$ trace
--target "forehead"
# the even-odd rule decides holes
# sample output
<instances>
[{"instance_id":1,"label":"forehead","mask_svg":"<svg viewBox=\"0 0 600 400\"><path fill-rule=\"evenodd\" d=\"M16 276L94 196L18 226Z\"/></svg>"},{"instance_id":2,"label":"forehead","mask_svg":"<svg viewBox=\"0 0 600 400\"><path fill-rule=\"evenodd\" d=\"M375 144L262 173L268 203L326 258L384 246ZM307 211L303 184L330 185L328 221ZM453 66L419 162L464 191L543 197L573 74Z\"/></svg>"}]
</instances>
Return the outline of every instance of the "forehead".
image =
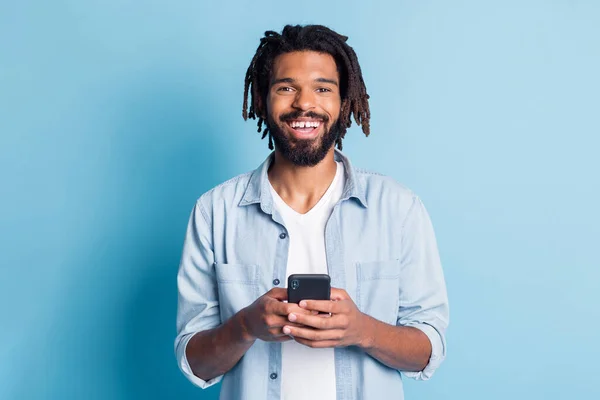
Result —
<instances>
[{"instance_id":1,"label":"forehead","mask_svg":"<svg viewBox=\"0 0 600 400\"><path fill-rule=\"evenodd\" d=\"M271 77L272 81L276 79L291 78L295 80L313 80L319 78L325 78L338 80L338 72L336 63L333 57L327 53L321 53L313 51L296 51L282 54L276 57L273 64L273 73Z\"/></svg>"}]
</instances>

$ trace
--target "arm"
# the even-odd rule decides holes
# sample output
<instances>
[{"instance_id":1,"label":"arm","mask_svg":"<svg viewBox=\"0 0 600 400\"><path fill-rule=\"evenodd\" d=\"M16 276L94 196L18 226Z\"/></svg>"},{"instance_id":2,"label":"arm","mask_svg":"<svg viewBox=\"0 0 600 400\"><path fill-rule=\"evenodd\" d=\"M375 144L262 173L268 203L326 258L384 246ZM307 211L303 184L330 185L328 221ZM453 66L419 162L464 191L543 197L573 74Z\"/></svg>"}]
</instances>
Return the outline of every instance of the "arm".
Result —
<instances>
[{"instance_id":1,"label":"arm","mask_svg":"<svg viewBox=\"0 0 600 400\"><path fill-rule=\"evenodd\" d=\"M283 334L281 327L289 323L286 318L289 313L309 313L296 305L281 302L288 299L286 289L274 288L257 299L253 304L240 311L222 325L216 328L196 333L189 342L186 349L186 356L194 374L202 380L209 380L224 374L234 367L241 358L257 339L278 342L291 340L290 336Z\"/></svg>"},{"instance_id":2,"label":"arm","mask_svg":"<svg viewBox=\"0 0 600 400\"><path fill-rule=\"evenodd\" d=\"M196 204L189 221L182 257L177 280L178 286L177 335L175 346L179 367L189 380L201 388L206 388L219 382L224 374L236 364L257 339L268 341L283 341L291 339L282 333L281 328L287 321L286 316L293 311L298 314L309 313L294 304L283 303L288 297L285 289L275 288L258 298L253 304L242 310L223 323L220 317L218 292L214 266L215 261L211 239L209 218L204 210L200 199Z\"/></svg>"},{"instance_id":3,"label":"arm","mask_svg":"<svg viewBox=\"0 0 600 400\"><path fill-rule=\"evenodd\" d=\"M421 371L428 365L432 350L431 344L427 336L419 329L412 327L393 326L382 322L367 315L363 314L364 318L364 324L363 337L357 345L367 353L389 367L403 371Z\"/></svg>"},{"instance_id":4,"label":"arm","mask_svg":"<svg viewBox=\"0 0 600 400\"><path fill-rule=\"evenodd\" d=\"M243 316L241 311L219 327L196 333L190 340L187 345L185 354L191 369L194 375L204 381L208 381L224 374L233 368L255 341L255 338L251 337L243 326Z\"/></svg>"},{"instance_id":5,"label":"arm","mask_svg":"<svg viewBox=\"0 0 600 400\"><path fill-rule=\"evenodd\" d=\"M347 293L340 289L332 289L332 301L302 301L299 306L309 310L331 313L332 318L304 315L289 315L288 320L305 325L311 328L284 327L283 332L292 335L296 341L311 347L334 347L356 345L387 366L400 370L407 376L418 379L429 379L445 356L445 344L444 333L448 323L448 309L446 289L432 226L426 211L419 199L415 197L406 219L403 224L401 250L402 285L399 295L399 308L396 326L386 324L360 312Z\"/></svg>"},{"instance_id":6,"label":"arm","mask_svg":"<svg viewBox=\"0 0 600 400\"><path fill-rule=\"evenodd\" d=\"M425 367L419 371L409 370L402 370L405 376L420 380L426 380L430 378L446 357L445 332L449 323L449 312L447 292L434 231L430 218L421 200L415 196L411 207L403 224L402 233L400 259L402 271L402 287L399 294L399 307L396 325L403 327L412 327L421 331L429 340L431 348L431 354Z\"/></svg>"},{"instance_id":7,"label":"arm","mask_svg":"<svg viewBox=\"0 0 600 400\"><path fill-rule=\"evenodd\" d=\"M331 317L322 314L314 316L290 314L288 319L308 327L284 327L282 332L292 335L296 341L312 348L357 346L375 358L389 367L404 371L420 371L424 369L430 358L432 348L429 339L421 330L411 327L394 326L387 324L360 312L350 297L344 290L332 288L332 301L320 301L308 300L300 302L300 307L310 310L315 310L325 313L332 313Z\"/></svg>"},{"instance_id":8,"label":"arm","mask_svg":"<svg viewBox=\"0 0 600 400\"><path fill-rule=\"evenodd\" d=\"M201 388L206 388L221 381L222 376L208 376L212 374L201 374L197 376L194 371L198 366L197 355L202 352L198 350L198 335L206 340L207 336L218 335L215 331L228 331L227 327L218 329L221 323L216 277L214 267L214 258L210 220L203 207L201 198L197 202L190 216L183 248L182 256L177 277L178 298L177 319L177 336L175 340L175 347L178 364L181 370L190 381ZM209 381L202 378L214 378ZM231 321L230 326L235 322Z\"/></svg>"}]
</instances>

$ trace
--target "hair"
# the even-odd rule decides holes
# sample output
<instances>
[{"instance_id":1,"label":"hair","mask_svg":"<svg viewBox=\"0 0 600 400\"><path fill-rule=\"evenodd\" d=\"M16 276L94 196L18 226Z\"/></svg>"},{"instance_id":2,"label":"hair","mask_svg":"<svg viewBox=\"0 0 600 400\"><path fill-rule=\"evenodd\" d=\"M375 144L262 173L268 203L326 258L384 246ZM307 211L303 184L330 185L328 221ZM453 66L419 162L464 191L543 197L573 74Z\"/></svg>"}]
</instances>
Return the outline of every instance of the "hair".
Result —
<instances>
[{"instance_id":1,"label":"hair","mask_svg":"<svg viewBox=\"0 0 600 400\"><path fill-rule=\"evenodd\" d=\"M367 92L356 53L346 42L348 38L322 25L286 25L281 34L274 31L266 31L246 72L242 115L245 120L258 118L258 132L261 133L263 122L265 126L262 139L269 135L269 149L273 150L273 142L266 118L266 99L269 89L274 60L279 55L296 51L311 51L330 54L336 62L340 80L340 90L342 103L339 120L340 133L335 143L340 150L342 149L342 140L352 123L351 115L367 137L370 132L370 113ZM251 97L249 106L248 101L249 92Z\"/></svg>"}]
</instances>

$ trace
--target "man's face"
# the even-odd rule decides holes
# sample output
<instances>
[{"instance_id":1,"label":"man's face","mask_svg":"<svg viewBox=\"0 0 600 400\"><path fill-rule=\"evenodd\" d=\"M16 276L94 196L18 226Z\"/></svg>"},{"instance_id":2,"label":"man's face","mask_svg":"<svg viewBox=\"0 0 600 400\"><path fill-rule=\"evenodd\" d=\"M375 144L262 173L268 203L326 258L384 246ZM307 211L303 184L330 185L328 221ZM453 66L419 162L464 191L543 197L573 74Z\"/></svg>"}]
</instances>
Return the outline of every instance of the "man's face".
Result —
<instances>
[{"instance_id":1,"label":"man's face","mask_svg":"<svg viewBox=\"0 0 600 400\"><path fill-rule=\"evenodd\" d=\"M341 128L339 124L341 101L339 86L339 75L334 58L328 54L309 51L284 53L275 59L267 100L267 124L273 136L276 148L284 157L296 165L305 166L313 166L322 161L337 139Z\"/></svg>"}]
</instances>

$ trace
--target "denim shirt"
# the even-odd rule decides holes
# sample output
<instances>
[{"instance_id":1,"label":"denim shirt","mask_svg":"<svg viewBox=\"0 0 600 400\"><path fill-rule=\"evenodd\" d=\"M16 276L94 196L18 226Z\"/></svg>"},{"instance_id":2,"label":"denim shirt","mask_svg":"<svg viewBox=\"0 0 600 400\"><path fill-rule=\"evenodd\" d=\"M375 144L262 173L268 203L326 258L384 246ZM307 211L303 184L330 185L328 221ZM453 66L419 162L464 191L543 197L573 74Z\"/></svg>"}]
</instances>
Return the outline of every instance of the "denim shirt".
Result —
<instances>
[{"instance_id":1,"label":"denim shirt","mask_svg":"<svg viewBox=\"0 0 600 400\"><path fill-rule=\"evenodd\" d=\"M421 380L429 379L446 356L445 332L449 321L447 294L432 224L420 199L408 189L389 177L353 168L345 155L336 149L335 159L345 164L345 184L342 197L334 207L325 229L326 258L332 287L345 289L361 311L390 325L415 327L425 333L432 345L432 353L428 365L420 372L399 371L386 366L356 346L334 349L337 400L362 399L381 399L393 394L395 398L403 398L402 375ZM234 178L210 190L198 199L190 217L177 279L178 288L177 335L175 341L175 351L179 367L188 379L202 389L222 381L221 399L276 400L281 399L281 344L257 340L234 367L224 375L205 381L193 375L185 354L186 345L196 332L216 327L275 286L283 287L286 273L289 239L281 217L275 208L269 186L267 170L274 157L272 152L258 169Z\"/></svg>"}]
</instances>

